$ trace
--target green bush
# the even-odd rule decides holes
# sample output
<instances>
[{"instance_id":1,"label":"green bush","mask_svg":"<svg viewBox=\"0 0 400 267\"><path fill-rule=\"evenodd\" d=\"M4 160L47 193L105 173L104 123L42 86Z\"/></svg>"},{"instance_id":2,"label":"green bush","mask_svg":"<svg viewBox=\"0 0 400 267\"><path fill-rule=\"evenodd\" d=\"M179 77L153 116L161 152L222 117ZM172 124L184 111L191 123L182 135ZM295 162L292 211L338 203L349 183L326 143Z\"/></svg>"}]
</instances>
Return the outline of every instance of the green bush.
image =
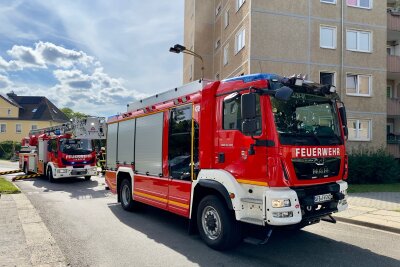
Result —
<instances>
[{"instance_id":1,"label":"green bush","mask_svg":"<svg viewBox=\"0 0 400 267\"><path fill-rule=\"evenodd\" d=\"M12 158L14 155L13 151L19 151L21 147L20 143L19 142L5 141L4 142L0 142L0 159L4 159L8 160Z\"/></svg>"},{"instance_id":2,"label":"green bush","mask_svg":"<svg viewBox=\"0 0 400 267\"><path fill-rule=\"evenodd\" d=\"M394 157L390 155L383 149L379 149L375 151L370 151L363 149L349 154L349 173L348 182L351 184L372 184L393 183L400 182L400 166L398 161Z\"/></svg>"}]
</instances>

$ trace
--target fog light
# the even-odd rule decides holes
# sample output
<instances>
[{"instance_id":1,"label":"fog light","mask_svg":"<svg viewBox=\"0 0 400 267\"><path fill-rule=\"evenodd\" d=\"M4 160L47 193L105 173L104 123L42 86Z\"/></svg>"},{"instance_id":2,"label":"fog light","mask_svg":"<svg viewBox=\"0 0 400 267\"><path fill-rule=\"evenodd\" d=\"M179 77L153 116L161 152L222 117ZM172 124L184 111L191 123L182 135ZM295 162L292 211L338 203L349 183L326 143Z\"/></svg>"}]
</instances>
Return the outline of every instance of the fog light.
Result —
<instances>
[{"instance_id":1,"label":"fog light","mask_svg":"<svg viewBox=\"0 0 400 267\"><path fill-rule=\"evenodd\" d=\"M272 214L274 218L284 218L293 217L293 213L292 211L289 211L285 212L273 212Z\"/></svg>"},{"instance_id":2,"label":"fog light","mask_svg":"<svg viewBox=\"0 0 400 267\"><path fill-rule=\"evenodd\" d=\"M67 170L65 169L57 169L57 173L67 173Z\"/></svg>"},{"instance_id":3,"label":"fog light","mask_svg":"<svg viewBox=\"0 0 400 267\"><path fill-rule=\"evenodd\" d=\"M272 207L275 208L290 207L291 205L290 199L275 199L273 200L272 201Z\"/></svg>"}]
</instances>

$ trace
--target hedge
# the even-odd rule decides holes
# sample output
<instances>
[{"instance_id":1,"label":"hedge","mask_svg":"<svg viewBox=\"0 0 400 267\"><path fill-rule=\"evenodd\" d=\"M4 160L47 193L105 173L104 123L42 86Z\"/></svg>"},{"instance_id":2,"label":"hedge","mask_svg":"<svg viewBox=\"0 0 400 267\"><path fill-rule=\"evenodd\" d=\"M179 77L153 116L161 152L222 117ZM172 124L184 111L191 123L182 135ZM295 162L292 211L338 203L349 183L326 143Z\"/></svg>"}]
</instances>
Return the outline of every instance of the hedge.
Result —
<instances>
[{"instance_id":1,"label":"hedge","mask_svg":"<svg viewBox=\"0 0 400 267\"><path fill-rule=\"evenodd\" d=\"M14 151L19 151L21 146L22 145L18 142L6 141L2 142L0 142L0 159L4 159L9 160L13 157L13 145L14 147Z\"/></svg>"},{"instance_id":2,"label":"hedge","mask_svg":"<svg viewBox=\"0 0 400 267\"><path fill-rule=\"evenodd\" d=\"M348 182L351 184L372 184L393 183L400 182L400 166L398 161L394 157L390 155L383 149L379 149L375 151L370 151L366 149L361 149L363 150L353 151L349 156L349 173Z\"/></svg>"}]
</instances>

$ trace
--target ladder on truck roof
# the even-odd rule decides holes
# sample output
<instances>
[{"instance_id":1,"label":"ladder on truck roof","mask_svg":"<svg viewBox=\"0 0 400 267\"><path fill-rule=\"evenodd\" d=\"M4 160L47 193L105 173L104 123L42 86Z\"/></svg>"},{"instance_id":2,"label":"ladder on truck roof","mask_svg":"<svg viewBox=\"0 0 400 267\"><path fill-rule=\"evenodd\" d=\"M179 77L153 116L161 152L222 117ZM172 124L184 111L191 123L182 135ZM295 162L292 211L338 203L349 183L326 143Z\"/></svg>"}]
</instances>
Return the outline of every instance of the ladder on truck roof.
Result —
<instances>
[{"instance_id":1,"label":"ladder on truck roof","mask_svg":"<svg viewBox=\"0 0 400 267\"><path fill-rule=\"evenodd\" d=\"M179 87L148 97L139 101L134 102L127 105L127 111L136 111L142 109L146 107L167 101L183 96L191 94L200 91L204 88L207 83L211 82L211 80L207 80L201 79L202 80L197 80Z\"/></svg>"},{"instance_id":2,"label":"ladder on truck roof","mask_svg":"<svg viewBox=\"0 0 400 267\"><path fill-rule=\"evenodd\" d=\"M38 135L48 133L56 133L56 130L60 132L56 134L60 134L71 133L75 138L82 139L106 139L106 121L104 117L88 117L86 118L78 119L74 119L69 122L60 125L43 128L30 131L29 135Z\"/></svg>"}]
</instances>

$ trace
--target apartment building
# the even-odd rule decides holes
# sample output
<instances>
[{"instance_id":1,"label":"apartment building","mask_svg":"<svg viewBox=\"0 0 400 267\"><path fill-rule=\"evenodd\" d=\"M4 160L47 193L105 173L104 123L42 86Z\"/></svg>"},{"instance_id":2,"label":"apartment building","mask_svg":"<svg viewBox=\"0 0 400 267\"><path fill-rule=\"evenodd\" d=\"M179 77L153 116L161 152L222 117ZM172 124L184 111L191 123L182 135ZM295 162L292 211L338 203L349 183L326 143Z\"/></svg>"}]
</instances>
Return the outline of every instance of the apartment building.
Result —
<instances>
[{"instance_id":1,"label":"apartment building","mask_svg":"<svg viewBox=\"0 0 400 267\"><path fill-rule=\"evenodd\" d=\"M400 133L400 123L395 123L396 115L387 119L387 84L397 89L395 79L387 81L387 39L388 33L387 20L387 7L396 1L359 0L185 0L185 16L184 45L202 56L204 61L204 77L210 79L223 79L244 74L266 72L287 76L300 73L307 74L310 80L336 85L339 93L347 108L349 131L349 151L362 148L374 149L386 146L388 122L393 122L393 134ZM185 54L183 69L183 83L201 78L201 61ZM396 58L399 78L400 83L400 59ZM396 26L400 40L400 21ZM397 104L398 111L397 115L400 119L400 103ZM400 55L400 50L393 50Z\"/></svg>"}]
</instances>

